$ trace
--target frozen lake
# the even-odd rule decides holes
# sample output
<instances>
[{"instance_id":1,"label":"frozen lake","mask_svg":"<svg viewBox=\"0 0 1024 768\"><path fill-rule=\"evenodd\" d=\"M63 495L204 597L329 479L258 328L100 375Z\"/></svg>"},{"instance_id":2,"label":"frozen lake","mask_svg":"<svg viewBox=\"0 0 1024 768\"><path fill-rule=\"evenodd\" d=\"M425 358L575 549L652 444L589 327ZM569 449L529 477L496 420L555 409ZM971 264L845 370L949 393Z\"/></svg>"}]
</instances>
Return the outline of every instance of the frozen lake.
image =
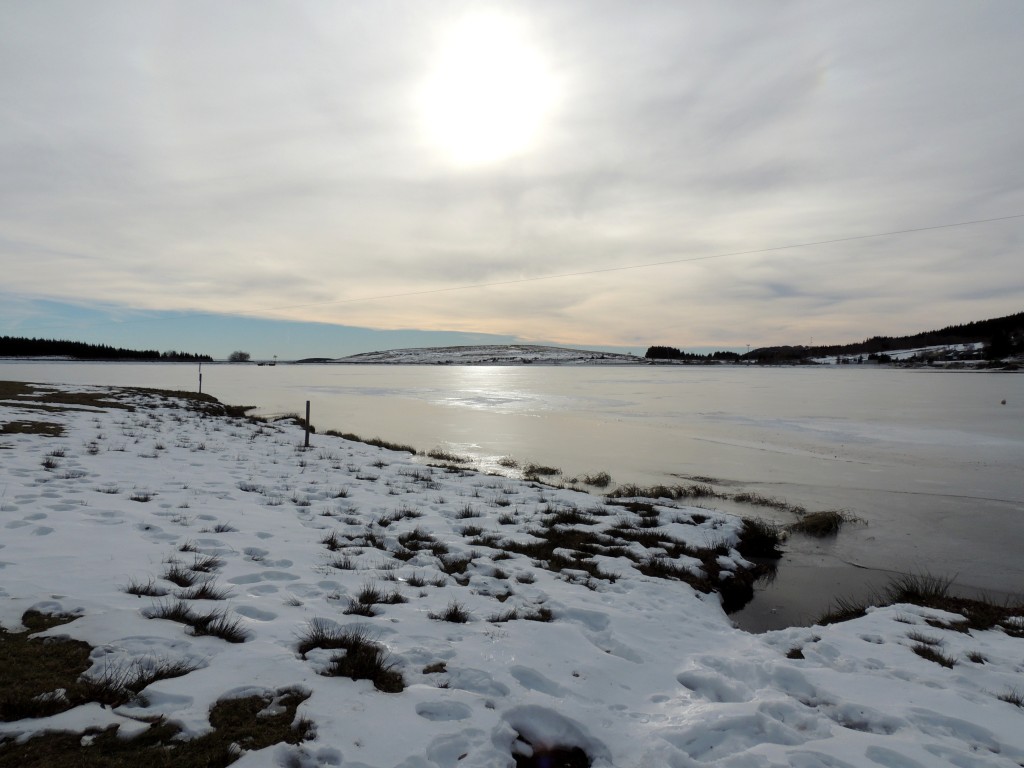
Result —
<instances>
[{"instance_id":1,"label":"frozen lake","mask_svg":"<svg viewBox=\"0 0 1024 768\"><path fill-rule=\"evenodd\" d=\"M821 613L832 594L846 595L884 581L890 571L956 575L960 586L999 592L1024 592L1024 564L1019 553L1024 527L1024 377L1012 374L958 371L894 370L862 366L835 368L657 367L257 366L204 364L202 389L227 403L256 405L262 414L301 412L310 399L314 425L411 444L424 451L437 447L473 457L483 469L495 469L502 456L560 467L570 476L607 470L615 482L648 485L711 478L719 489L753 491L803 505L810 510L843 509L862 519L828 543L791 538L786 566L739 619L747 627L760 628L807 620ZM199 381L195 364L0 363L0 379L143 386L195 390ZM747 507L734 510L790 522L791 515Z\"/></svg>"}]
</instances>

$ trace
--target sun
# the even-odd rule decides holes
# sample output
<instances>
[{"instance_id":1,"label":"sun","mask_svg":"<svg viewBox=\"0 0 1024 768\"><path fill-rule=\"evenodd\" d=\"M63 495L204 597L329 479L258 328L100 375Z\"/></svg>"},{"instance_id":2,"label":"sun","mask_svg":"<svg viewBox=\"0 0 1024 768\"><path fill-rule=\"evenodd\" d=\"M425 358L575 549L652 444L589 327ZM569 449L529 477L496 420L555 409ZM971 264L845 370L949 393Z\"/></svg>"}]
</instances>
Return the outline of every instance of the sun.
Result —
<instances>
[{"instance_id":1,"label":"sun","mask_svg":"<svg viewBox=\"0 0 1024 768\"><path fill-rule=\"evenodd\" d=\"M473 166L491 164L525 152L535 143L554 103L554 79L540 52L532 45L523 25L508 16L490 13L466 17L442 37L435 65L426 78L419 94L419 112L427 138L458 165Z\"/></svg>"}]
</instances>

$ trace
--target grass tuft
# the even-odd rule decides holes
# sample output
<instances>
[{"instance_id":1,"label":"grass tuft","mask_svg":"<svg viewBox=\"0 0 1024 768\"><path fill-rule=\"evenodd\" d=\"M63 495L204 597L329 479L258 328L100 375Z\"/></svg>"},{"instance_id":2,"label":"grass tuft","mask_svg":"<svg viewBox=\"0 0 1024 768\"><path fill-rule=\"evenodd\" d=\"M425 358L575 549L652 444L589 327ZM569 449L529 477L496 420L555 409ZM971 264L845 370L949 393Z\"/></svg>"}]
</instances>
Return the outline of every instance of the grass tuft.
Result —
<instances>
[{"instance_id":1,"label":"grass tuft","mask_svg":"<svg viewBox=\"0 0 1024 768\"><path fill-rule=\"evenodd\" d=\"M1020 708L1024 709L1024 693L1021 693L1018 689L1013 689L997 696L1000 700L1014 705Z\"/></svg>"},{"instance_id":2,"label":"grass tuft","mask_svg":"<svg viewBox=\"0 0 1024 768\"><path fill-rule=\"evenodd\" d=\"M177 593L177 598L185 600L224 600L231 596L230 590L225 588L218 587L213 580L209 580L196 585L190 588L181 590Z\"/></svg>"},{"instance_id":3,"label":"grass tuft","mask_svg":"<svg viewBox=\"0 0 1024 768\"><path fill-rule=\"evenodd\" d=\"M782 532L777 524L757 518L744 518L743 525L739 535L740 540L736 548L745 558L779 559L783 553L780 547L782 539Z\"/></svg>"},{"instance_id":4,"label":"grass tuft","mask_svg":"<svg viewBox=\"0 0 1024 768\"><path fill-rule=\"evenodd\" d=\"M130 579L128 584L122 588L124 592L138 596L158 597L162 597L168 594L168 590L155 584L154 579L150 578L147 582L142 582L135 579Z\"/></svg>"},{"instance_id":5,"label":"grass tuft","mask_svg":"<svg viewBox=\"0 0 1024 768\"><path fill-rule=\"evenodd\" d=\"M946 668L951 668L957 663L955 659L938 651L934 645L923 643L918 643L911 647L914 653L923 658L937 663Z\"/></svg>"},{"instance_id":6,"label":"grass tuft","mask_svg":"<svg viewBox=\"0 0 1024 768\"><path fill-rule=\"evenodd\" d=\"M435 620L445 621L455 623L467 623L470 619L470 614L460 602L452 600L443 612L438 613L434 612L429 613L428 617Z\"/></svg>"},{"instance_id":7,"label":"grass tuft","mask_svg":"<svg viewBox=\"0 0 1024 768\"><path fill-rule=\"evenodd\" d=\"M592 475L586 473L581 479L584 484L602 489L607 487L611 482L611 476L605 470Z\"/></svg>"},{"instance_id":8,"label":"grass tuft","mask_svg":"<svg viewBox=\"0 0 1024 768\"><path fill-rule=\"evenodd\" d=\"M202 578L199 573L194 570L183 568L179 562L173 562L168 565L167 570L162 574L162 578L173 583L179 587L185 588L193 585Z\"/></svg>"},{"instance_id":9,"label":"grass tuft","mask_svg":"<svg viewBox=\"0 0 1024 768\"><path fill-rule=\"evenodd\" d=\"M196 558L190 568L191 571L202 573L210 573L221 568L224 564L224 560L217 556L209 555Z\"/></svg>"},{"instance_id":10,"label":"grass tuft","mask_svg":"<svg viewBox=\"0 0 1024 768\"><path fill-rule=\"evenodd\" d=\"M837 535L843 525L852 519L842 511L832 510L810 513L805 515L798 521L788 526L789 531L822 538Z\"/></svg>"},{"instance_id":11,"label":"grass tuft","mask_svg":"<svg viewBox=\"0 0 1024 768\"><path fill-rule=\"evenodd\" d=\"M313 618L299 640L298 650L303 657L311 650L318 648L326 650L344 650L345 654L335 656L328 667L322 674L329 676L347 677L353 680L365 679L372 681L377 690L391 693L404 691L404 679L395 662L381 645L372 641L367 630L360 627L342 628L325 619Z\"/></svg>"},{"instance_id":12,"label":"grass tuft","mask_svg":"<svg viewBox=\"0 0 1024 768\"><path fill-rule=\"evenodd\" d=\"M452 453L438 448L428 451L427 456L437 460L460 464L466 464L471 462L470 458Z\"/></svg>"},{"instance_id":13,"label":"grass tuft","mask_svg":"<svg viewBox=\"0 0 1024 768\"><path fill-rule=\"evenodd\" d=\"M92 670L78 681L85 701L94 701L110 707L120 706L131 701L153 682L185 676L200 667L198 663L182 660L175 661L164 659L135 659L129 663L121 665L107 664L97 671Z\"/></svg>"}]
</instances>

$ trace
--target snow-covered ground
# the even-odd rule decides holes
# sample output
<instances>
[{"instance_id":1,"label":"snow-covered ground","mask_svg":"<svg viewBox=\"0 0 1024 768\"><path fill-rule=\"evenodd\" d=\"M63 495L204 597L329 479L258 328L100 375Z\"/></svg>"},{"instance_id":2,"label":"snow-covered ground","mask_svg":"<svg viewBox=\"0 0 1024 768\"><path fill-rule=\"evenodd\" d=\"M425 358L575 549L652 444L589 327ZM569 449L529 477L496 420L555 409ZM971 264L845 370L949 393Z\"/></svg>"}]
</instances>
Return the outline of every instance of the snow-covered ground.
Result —
<instances>
[{"instance_id":1,"label":"snow-covered ground","mask_svg":"<svg viewBox=\"0 0 1024 768\"><path fill-rule=\"evenodd\" d=\"M363 353L328 361L337 363L360 364L404 364L503 365L542 364L546 365L615 364L644 364L645 360L634 355L534 345L478 345L445 347L403 349Z\"/></svg>"},{"instance_id":2,"label":"snow-covered ground","mask_svg":"<svg viewBox=\"0 0 1024 768\"><path fill-rule=\"evenodd\" d=\"M79 614L79 618L44 634L72 636L93 645L94 672L155 660L189 662L196 671L151 684L136 702L111 710L88 704L45 719L0 723L0 738L115 724L136 733L140 716L164 715L193 735L209 730L209 707L220 698L298 688L309 694L297 714L314 721L316 737L299 745L279 745L243 754L237 766L512 767L515 755L552 746L583 748L594 766L692 768L696 766L835 768L853 767L1024 766L1024 709L998 697L1024 693L1024 640L997 629L961 632L930 625L959 617L906 604L881 608L851 622L751 635L734 628L714 594L702 594L684 582L643 575L637 565L660 546L591 558L611 580L568 566L558 573L498 542L531 543L544 525L565 532L639 528L699 549L719 548L718 566L727 574L746 565L735 547L740 521L708 510L658 504L655 518L581 494L508 479L423 466L408 455L318 434L303 451L301 429L197 413L174 401L137 393L117 395L136 410L77 405L75 410L42 410L17 400L0 401L0 424L38 420L63 426L64 435L0 434L0 624L15 631L26 609ZM370 681L320 675L342 651L297 647L313 625L328 633L359 626L384 647L405 680L402 692L382 693ZM195 611L223 610L242 625L245 643L197 635L181 623L148 616L179 597ZM194 574L228 593L220 600L195 599L163 577L213 556L215 565ZM370 616L346 613L368 586L406 601L373 604ZM949 668L917 655L911 648L925 643L956 663ZM465 624L436 619L455 603L469 614ZM154 586L164 597L135 596L124 591L129 584ZM693 571L701 561L680 554L674 565Z\"/></svg>"},{"instance_id":3,"label":"snow-covered ground","mask_svg":"<svg viewBox=\"0 0 1024 768\"><path fill-rule=\"evenodd\" d=\"M944 361L957 360L970 357L981 350L985 345L980 342L946 345L938 345L890 351L885 353L893 362L904 362L914 359L926 360L933 359ZM810 359L815 363L830 365L838 364L839 356L827 356ZM862 355L843 355L842 359L855 361L862 356L866 362L876 362L867 360L867 354ZM986 361L982 359L966 359L962 361L968 363L984 364Z\"/></svg>"}]
</instances>

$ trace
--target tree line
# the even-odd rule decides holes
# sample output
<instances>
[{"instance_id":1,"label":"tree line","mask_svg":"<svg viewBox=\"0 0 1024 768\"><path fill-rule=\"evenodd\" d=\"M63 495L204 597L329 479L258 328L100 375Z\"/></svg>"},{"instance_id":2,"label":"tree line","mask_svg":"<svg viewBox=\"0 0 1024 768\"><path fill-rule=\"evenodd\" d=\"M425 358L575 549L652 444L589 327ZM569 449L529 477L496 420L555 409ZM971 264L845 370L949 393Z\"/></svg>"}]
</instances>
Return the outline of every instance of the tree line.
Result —
<instances>
[{"instance_id":1,"label":"tree line","mask_svg":"<svg viewBox=\"0 0 1024 768\"><path fill-rule=\"evenodd\" d=\"M761 362L789 362L818 357L867 355L872 360L881 358L888 351L925 347L975 343L985 343L985 356L989 359L999 359L1024 352L1024 312L1012 315L950 326L906 336L875 336L858 343L818 346L787 346L765 347L753 350L743 357Z\"/></svg>"},{"instance_id":2,"label":"tree line","mask_svg":"<svg viewBox=\"0 0 1024 768\"><path fill-rule=\"evenodd\" d=\"M890 360L886 352L925 347L950 346L958 344L979 343L985 344L984 357L991 360L999 360L1013 355L1024 354L1024 311L1013 315L951 326L906 336L875 336L858 343L813 346L793 345L756 348L745 354L721 351L704 355L686 352L672 346L650 346L644 357L653 360L674 360L692 362L734 362L747 360L762 363L792 363L819 357L855 358L859 361L886 362Z\"/></svg>"},{"instance_id":3,"label":"tree line","mask_svg":"<svg viewBox=\"0 0 1024 768\"><path fill-rule=\"evenodd\" d=\"M711 362L718 361L735 362L742 358L738 353L727 351L716 351L712 353L704 354L686 352L674 347L664 346L650 346L645 354L645 358L699 362Z\"/></svg>"},{"instance_id":4,"label":"tree line","mask_svg":"<svg viewBox=\"0 0 1024 768\"><path fill-rule=\"evenodd\" d=\"M161 352L156 350L134 350L99 344L91 344L73 341L6 336L0 336L0 357L68 357L80 360L138 360L180 362L205 362L212 361L212 357L173 350Z\"/></svg>"}]
</instances>

